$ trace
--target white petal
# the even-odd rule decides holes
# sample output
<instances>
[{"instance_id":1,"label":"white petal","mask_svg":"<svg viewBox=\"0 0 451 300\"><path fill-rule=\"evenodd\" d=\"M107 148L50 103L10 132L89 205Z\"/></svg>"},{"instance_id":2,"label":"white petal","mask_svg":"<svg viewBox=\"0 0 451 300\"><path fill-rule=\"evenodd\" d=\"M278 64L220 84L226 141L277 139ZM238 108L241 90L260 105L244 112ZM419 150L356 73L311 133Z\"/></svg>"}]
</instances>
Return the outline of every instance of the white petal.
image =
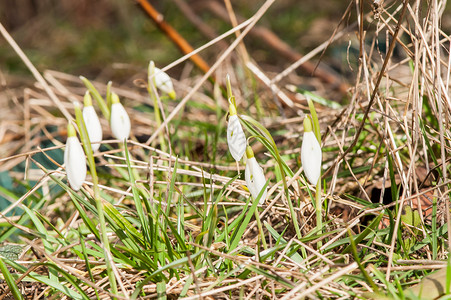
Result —
<instances>
[{"instance_id":1,"label":"white petal","mask_svg":"<svg viewBox=\"0 0 451 300\"><path fill-rule=\"evenodd\" d=\"M237 116L238 115L230 116L227 129L227 140L229 149L233 157L236 161L240 161L246 149L246 138L241 125Z\"/></svg>"},{"instance_id":2,"label":"white petal","mask_svg":"<svg viewBox=\"0 0 451 300\"><path fill-rule=\"evenodd\" d=\"M161 69L155 67L155 80L157 88L161 89L164 93L169 94L174 91L174 90L171 78L164 72L160 70Z\"/></svg>"},{"instance_id":3,"label":"white petal","mask_svg":"<svg viewBox=\"0 0 451 300\"><path fill-rule=\"evenodd\" d=\"M121 103L114 103L111 107L110 126L114 137L120 140L128 139L130 132L131 128L130 119L126 111Z\"/></svg>"},{"instance_id":4,"label":"white petal","mask_svg":"<svg viewBox=\"0 0 451 300\"><path fill-rule=\"evenodd\" d=\"M64 162L66 170L67 176L68 181L73 189L77 191L80 189L86 177L87 168L86 165L86 159L85 154L81 145L77 137L73 136L68 138L66 142L66 147L64 155Z\"/></svg>"},{"instance_id":5,"label":"white petal","mask_svg":"<svg viewBox=\"0 0 451 300\"><path fill-rule=\"evenodd\" d=\"M259 165L255 158L256 157L252 157L247 160L246 164L245 173L245 178L247 186L253 198L256 199L266 183L266 180L264 175L263 170ZM260 198L259 204L263 204L266 199L267 193L267 187Z\"/></svg>"},{"instance_id":6,"label":"white petal","mask_svg":"<svg viewBox=\"0 0 451 300\"><path fill-rule=\"evenodd\" d=\"M92 144L91 145L93 152L97 151L100 147L100 143L95 143L97 142L101 142L102 140L102 130L100 122L95 110L93 106L89 106L85 106L83 109L83 117L89 137L90 140Z\"/></svg>"},{"instance_id":7,"label":"white petal","mask_svg":"<svg viewBox=\"0 0 451 300\"><path fill-rule=\"evenodd\" d=\"M312 185L316 185L320 176L321 172L322 153L320 145L314 133L312 131L304 133L301 151L301 160L305 175L309 181Z\"/></svg>"}]
</instances>

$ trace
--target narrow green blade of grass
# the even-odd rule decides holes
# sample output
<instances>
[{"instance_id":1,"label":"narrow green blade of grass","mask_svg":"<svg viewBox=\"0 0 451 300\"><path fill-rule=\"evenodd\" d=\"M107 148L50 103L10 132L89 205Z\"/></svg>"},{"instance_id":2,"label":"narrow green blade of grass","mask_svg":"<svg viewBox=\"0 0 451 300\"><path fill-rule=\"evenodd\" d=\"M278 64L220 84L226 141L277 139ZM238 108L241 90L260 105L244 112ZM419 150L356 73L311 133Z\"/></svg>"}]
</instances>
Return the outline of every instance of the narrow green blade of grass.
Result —
<instances>
[{"instance_id":1,"label":"narrow green blade of grass","mask_svg":"<svg viewBox=\"0 0 451 300\"><path fill-rule=\"evenodd\" d=\"M135 263L131 262L130 265L138 269L146 270L149 271L156 270L158 267L157 263L150 257L149 256L147 252L141 251L137 252L131 249L124 246L118 245L117 248L123 251L126 253L135 260L139 261ZM152 252L149 253L152 254Z\"/></svg>"},{"instance_id":2,"label":"narrow green blade of grass","mask_svg":"<svg viewBox=\"0 0 451 300\"><path fill-rule=\"evenodd\" d=\"M229 253L234 250L237 246L243 235L251 218L254 214L259 202L259 200L265 191L268 184L268 180L257 197L257 199L253 199L253 201L252 205L249 209L248 211L243 211L243 214L245 214L245 216L243 220L233 234L231 242L229 246ZM250 200L253 197L249 197Z\"/></svg>"},{"instance_id":3,"label":"narrow green blade of grass","mask_svg":"<svg viewBox=\"0 0 451 300\"><path fill-rule=\"evenodd\" d=\"M127 240L121 240L131 246L137 250L139 246L136 244L144 245L144 238L140 232L110 203L105 201L104 200L103 204L106 214L110 217L113 222L111 226L120 228L126 235L125 237Z\"/></svg>"},{"instance_id":4,"label":"narrow green blade of grass","mask_svg":"<svg viewBox=\"0 0 451 300\"><path fill-rule=\"evenodd\" d=\"M321 144L321 140L320 127L319 120L317 115L316 110L313 103L311 98L307 97L309 109L311 114L311 120L313 124L313 130L316 137L319 143Z\"/></svg>"},{"instance_id":5,"label":"narrow green blade of grass","mask_svg":"<svg viewBox=\"0 0 451 300\"><path fill-rule=\"evenodd\" d=\"M29 272L27 277L42 283L64 294L72 299L79 300L84 300L89 299L86 294L82 295L71 289L67 286L62 284L58 281L53 280L43 275L38 274L35 272ZM17 270L18 272L23 273L27 272L27 268L15 262L5 259L4 259L8 265ZM46 266L55 270L55 266L51 263L39 263L38 265ZM75 288L79 288L77 285ZM64 273L61 274L64 275Z\"/></svg>"},{"instance_id":6,"label":"narrow green blade of grass","mask_svg":"<svg viewBox=\"0 0 451 300\"><path fill-rule=\"evenodd\" d=\"M14 298L14 299L18 300L23 299L23 298L14 279L8 269L0 255L0 270L3 275L4 279L6 282Z\"/></svg>"},{"instance_id":7,"label":"narrow green blade of grass","mask_svg":"<svg viewBox=\"0 0 451 300\"><path fill-rule=\"evenodd\" d=\"M228 235L236 228L241 224L242 220L245 216L245 212L246 212L250 204L250 197L249 197L243 208L243 210L241 214L232 221L232 223L227 225L227 230L224 230L215 240L216 242L220 242L224 240L224 238L227 242L228 238ZM227 244L229 245L230 243L228 242Z\"/></svg>"},{"instance_id":8,"label":"narrow green blade of grass","mask_svg":"<svg viewBox=\"0 0 451 300\"><path fill-rule=\"evenodd\" d=\"M96 101L101 111L105 118L109 121L110 119L110 112L109 108L102 97L98 91L90 81L86 78L82 76L80 76L81 81L82 81Z\"/></svg>"},{"instance_id":9,"label":"narrow green blade of grass","mask_svg":"<svg viewBox=\"0 0 451 300\"><path fill-rule=\"evenodd\" d=\"M179 295L180 298L185 297L190 287L193 282L194 281L192 277L188 277L190 278L187 278L182 290Z\"/></svg>"},{"instance_id":10,"label":"narrow green blade of grass","mask_svg":"<svg viewBox=\"0 0 451 300\"><path fill-rule=\"evenodd\" d=\"M88 271L89 277L92 282L96 282L95 281L92 271L88 256L86 252L85 240L84 240L83 236L80 231L80 228L79 231L80 245L82 250L81 252L83 256L83 259L85 263L87 271ZM94 289L96 295L96 299L100 300L98 291L96 290L98 289Z\"/></svg>"},{"instance_id":11,"label":"narrow green blade of grass","mask_svg":"<svg viewBox=\"0 0 451 300\"><path fill-rule=\"evenodd\" d=\"M77 278L64 270L55 265L51 263L44 263L43 265L47 266L50 269L52 269L63 276L80 294L83 299L86 300L90 300L90 299L83 289L80 286L80 284ZM56 284L60 283L57 281L55 281Z\"/></svg>"},{"instance_id":12,"label":"narrow green blade of grass","mask_svg":"<svg viewBox=\"0 0 451 300\"><path fill-rule=\"evenodd\" d=\"M274 281L288 288L293 288L295 285L289 282L285 279L281 277L276 274L272 274L260 268L250 265L246 266L246 268L256 273L264 276L268 279L272 281Z\"/></svg>"},{"instance_id":13,"label":"narrow green blade of grass","mask_svg":"<svg viewBox=\"0 0 451 300\"><path fill-rule=\"evenodd\" d=\"M284 172L291 177L293 177L294 173L288 166L285 161L281 160L280 155L278 152L277 147L271 135L268 130L257 121L250 117L245 115L240 115L240 118L243 122L244 127L253 135L260 140L260 141L277 161L281 164Z\"/></svg>"},{"instance_id":14,"label":"narrow green blade of grass","mask_svg":"<svg viewBox=\"0 0 451 300\"><path fill-rule=\"evenodd\" d=\"M162 281L156 284L157 288L157 299L160 300L165 300L167 299L166 292L166 282Z\"/></svg>"},{"instance_id":15,"label":"narrow green blade of grass","mask_svg":"<svg viewBox=\"0 0 451 300\"><path fill-rule=\"evenodd\" d=\"M286 240L283 238L281 234L280 234L272 227L266 222L264 222L265 227L266 227L269 232L275 239L279 241L283 244L287 244ZM295 251L291 254L289 254L290 250L287 254L292 260L300 264L303 262L303 258L300 255L300 254ZM306 256L305 250L306 249L302 249L304 255Z\"/></svg>"},{"instance_id":16,"label":"narrow green blade of grass","mask_svg":"<svg viewBox=\"0 0 451 300\"><path fill-rule=\"evenodd\" d=\"M378 292L378 288L377 286L369 275L362 263L358 253L357 252L357 247L355 242L354 241L351 230L348 228L347 230L350 241L350 245L349 246L351 249L352 254L361 272L368 284L372 287L373 291Z\"/></svg>"},{"instance_id":17,"label":"narrow green blade of grass","mask_svg":"<svg viewBox=\"0 0 451 300\"><path fill-rule=\"evenodd\" d=\"M170 215L171 205L175 187L175 184L177 176L178 162L178 158L176 158L176 160L174 164L172 173L171 180L168 187L168 191L166 199L166 216L168 216Z\"/></svg>"},{"instance_id":18,"label":"narrow green blade of grass","mask_svg":"<svg viewBox=\"0 0 451 300\"><path fill-rule=\"evenodd\" d=\"M205 251L201 249L200 251L194 254L190 255L190 257L184 257L170 263L162 267L155 271L151 274L145 279L138 284L137 283L136 288L131 297L131 299L136 299L141 291L142 288L149 282L158 278L157 276L161 274L165 271L170 269L174 269L184 265L188 264L189 259L193 259L205 252Z\"/></svg>"},{"instance_id":19,"label":"narrow green blade of grass","mask_svg":"<svg viewBox=\"0 0 451 300\"><path fill-rule=\"evenodd\" d=\"M34 212L29 209L28 207L24 206L23 207L23 208L29 216L38 232L44 236L45 238L42 239L45 251L50 254L54 252L55 250L49 241L53 240L54 238L50 235ZM57 281L58 279L57 273L53 270L49 272L50 279L53 280Z\"/></svg>"},{"instance_id":20,"label":"narrow green blade of grass","mask_svg":"<svg viewBox=\"0 0 451 300\"><path fill-rule=\"evenodd\" d=\"M52 236L47 232L47 231L44 226L35 214L35 213L25 206L23 206L23 208L29 216L38 232L42 234L43 236L48 237ZM46 237L45 239L43 239L44 249L49 253L53 253L55 250Z\"/></svg>"},{"instance_id":21,"label":"narrow green blade of grass","mask_svg":"<svg viewBox=\"0 0 451 300\"><path fill-rule=\"evenodd\" d=\"M241 174L237 174L226 183L221 189L213 204L213 206L210 210L209 213L203 221L202 227L202 231L207 233L207 240L205 244L206 247L210 247L213 241L215 231L217 227L217 222L218 216L217 209L217 205L223 198L226 191L230 184L236 180L240 175Z\"/></svg>"},{"instance_id":22,"label":"narrow green blade of grass","mask_svg":"<svg viewBox=\"0 0 451 300\"><path fill-rule=\"evenodd\" d=\"M394 299L399 299L399 297L397 297L397 294L398 290L397 289L392 282L386 280L385 278L385 274L380 271L375 267L373 265L372 271L376 278L377 279L382 282L385 286L385 290L389 292L389 296L390 294L393 298Z\"/></svg>"},{"instance_id":23,"label":"narrow green blade of grass","mask_svg":"<svg viewBox=\"0 0 451 300\"><path fill-rule=\"evenodd\" d=\"M298 217L294 210L293 204L290 197L285 174L291 177L295 176L293 172L283 159L281 157L276 144L269 131L261 124L257 121L250 117L245 115L241 115L240 118L245 127L249 132L254 133L254 136L259 139L261 143L265 146L274 158L279 166L281 172L283 183L285 195L288 203L292 222L296 232L297 238L301 240L302 236L298 223ZM303 184L298 180L300 187Z\"/></svg>"},{"instance_id":24,"label":"narrow green blade of grass","mask_svg":"<svg viewBox=\"0 0 451 300\"><path fill-rule=\"evenodd\" d=\"M340 104L335 101L332 101L318 95L307 90L296 87L296 92L297 92L305 96L315 102L324 106L334 109L341 109L342 107Z\"/></svg>"},{"instance_id":25,"label":"narrow green blade of grass","mask_svg":"<svg viewBox=\"0 0 451 300\"><path fill-rule=\"evenodd\" d=\"M168 225L171 230L172 234L173 234L177 241L179 246L181 247L181 251L186 251L187 249L187 247L184 241L184 240L179 234L176 228L167 215L163 212L162 212L165 219Z\"/></svg>"},{"instance_id":26,"label":"narrow green blade of grass","mask_svg":"<svg viewBox=\"0 0 451 300\"><path fill-rule=\"evenodd\" d=\"M438 241L437 220L437 197L433 196L432 199L432 212L431 233L431 241L432 255L432 259L437 259L438 251Z\"/></svg>"},{"instance_id":27,"label":"narrow green blade of grass","mask_svg":"<svg viewBox=\"0 0 451 300\"><path fill-rule=\"evenodd\" d=\"M128 150L127 144L125 141L124 145L124 149L126 162L129 174L129 180L132 188L133 198L135 205L136 210L140 221L143 234L145 241L151 246L151 242L149 228L150 228L149 224L148 219L144 210L140 195L139 194L139 190L136 184L134 175L131 168L129 151Z\"/></svg>"},{"instance_id":28,"label":"narrow green blade of grass","mask_svg":"<svg viewBox=\"0 0 451 300\"><path fill-rule=\"evenodd\" d=\"M106 94L106 104L109 111L111 108L112 101L111 97L112 93L111 94L112 81L110 81L107 83ZM108 118L107 120L109 120Z\"/></svg>"},{"instance_id":29,"label":"narrow green blade of grass","mask_svg":"<svg viewBox=\"0 0 451 300\"><path fill-rule=\"evenodd\" d=\"M359 234L354 238L353 239L357 246L357 244L358 244L367 237L367 236L375 231L381 220L384 215L384 212L382 212ZM352 249L351 250L351 245L348 245L341 253L341 254L345 254L350 252ZM332 244L325 249L327 251L337 246L336 243L339 242L338 240L337 242ZM346 238L347 241L349 241L349 238Z\"/></svg>"},{"instance_id":30,"label":"narrow green blade of grass","mask_svg":"<svg viewBox=\"0 0 451 300\"><path fill-rule=\"evenodd\" d=\"M403 300L405 300L405 298L403 290L401 284L397 275L395 275L394 278L395 284L398 290L400 298Z\"/></svg>"},{"instance_id":31,"label":"narrow green blade of grass","mask_svg":"<svg viewBox=\"0 0 451 300\"><path fill-rule=\"evenodd\" d=\"M0 236L0 243L2 243L17 232L19 230L17 227L7 224L9 228L5 230L3 227ZM44 196L38 199L30 195L29 198L33 204L31 205L30 206L33 211L36 211L43 207L47 200ZM17 224L22 225L23 225L28 222L30 218L25 212L20 218L20 219L16 221ZM19 196L13 194L11 199L15 200L12 202L16 202L18 199L19 201ZM0 186L0 191L2 192L5 190L4 187Z\"/></svg>"}]
</instances>

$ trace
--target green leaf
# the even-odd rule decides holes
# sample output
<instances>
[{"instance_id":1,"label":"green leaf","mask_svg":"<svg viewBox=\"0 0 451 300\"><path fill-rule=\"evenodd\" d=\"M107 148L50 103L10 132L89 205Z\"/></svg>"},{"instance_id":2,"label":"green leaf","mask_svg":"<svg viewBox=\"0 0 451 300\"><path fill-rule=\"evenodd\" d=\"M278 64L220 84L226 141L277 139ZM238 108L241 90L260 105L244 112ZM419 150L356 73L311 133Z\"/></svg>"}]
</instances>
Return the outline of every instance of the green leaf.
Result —
<instances>
[{"instance_id":1,"label":"green leaf","mask_svg":"<svg viewBox=\"0 0 451 300\"><path fill-rule=\"evenodd\" d=\"M162 281L156 284L157 288L157 299L160 300L165 300L167 299L166 292L166 282Z\"/></svg>"},{"instance_id":2,"label":"green leaf","mask_svg":"<svg viewBox=\"0 0 451 300\"><path fill-rule=\"evenodd\" d=\"M306 98L310 99L315 102L333 109L341 109L342 107L343 106L336 102L335 101L329 100L318 95L307 90L303 89L296 88L296 91L301 94L305 96Z\"/></svg>"},{"instance_id":3,"label":"green leaf","mask_svg":"<svg viewBox=\"0 0 451 300\"><path fill-rule=\"evenodd\" d=\"M131 166L129 153L126 141L124 147L126 162L128 170L129 180L130 184L132 188L133 197L135 204L136 210L138 214L142 229L144 233L144 237L147 243L151 244L150 234L149 230L150 226L147 218L147 214L144 210L140 195L139 194L139 190L135 182L135 178Z\"/></svg>"},{"instance_id":4,"label":"green leaf","mask_svg":"<svg viewBox=\"0 0 451 300\"><path fill-rule=\"evenodd\" d=\"M29 272L27 277L42 283L66 295L72 299L78 300L89 299L83 291L83 295L78 293L67 286L62 284L57 280L52 279L47 277L43 275L40 275L35 272ZM11 261L5 259L8 264L9 265L21 273L25 273L29 270L21 265ZM41 265L46 266L52 269L52 271L59 271L64 275L69 275L60 269L58 270L56 266L51 263L39 263L35 265ZM78 289L80 289L79 284L73 286ZM69 281L73 281L68 279Z\"/></svg>"},{"instance_id":5,"label":"green leaf","mask_svg":"<svg viewBox=\"0 0 451 300\"><path fill-rule=\"evenodd\" d=\"M257 197L257 199L253 199L253 203L251 207L250 207L248 211L244 210L242 214L245 214L244 220L240 223L239 227L235 230L232 236L232 240L230 245L229 248L229 253L234 250L237 246L246 228L258 205L259 201L260 198L266 189L268 182L266 182L265 186L261 189L259 194ZM250 200L253 197L249 197Z\"/></svg>"},{"instance_id":6,"label":"green leaf","mask_svg":"<svg viewBox=\"0 0 451 300\"><path fill-rule=\"evenodd\" d=\"M265 226L268 230L271 235L278 241L280 241L281 245L284 245L284 248L287 243L285 239L283 238L281 234L280 234L272 227L265 221L264 224ZM289 250L287 253L287 254L292 260L299 264L302 264L304 260L303 259L297 251L291 251L292 254L291 255ZM305 251L306 250L302 251L305 252Z\"/></svg>"},{"instance_id":7,"label":"green leaf","mask_svg":"<svg viewBox=\"0 0 451 300\"><path fill-rule=\"evenodd\" d=\"M313 103L310 98L307 98L310 111L313 125L313 130L316 137L320 145L321 145L321 140L320 127L318 117L314 106Z\"/></svg>"},{"instance_id":8,"label":"green leaf","mask_svg":"<svg viewBox=\"0 0 451 300\"><path fill-rule=\"evenodd\" d=\"M294 288L294 285L289 282L287 282L287 280L275 274L270 273L265 270L256 267L252 265L247 265L246 268L256 273L264 276L268 279L272 281L275 281L284 286L288 288Z\"/></svg>"},{"instance_id":9,"label":"green leaf","mask_svg":"<svg viewBox=\"0 0 451 300\"><path fill-rule=\"evenodd\" d=\"M2 272L4 279L6 282L15 300L23 299L23 298L14 279L8 269L2 258L0 256L0 271Z\"/></svg>"},{"instance_id":10,"label":"green leaf","mask_svg":"<svg viewBox=\"0 0 451 300\"><path fill-rule=\"evenodd\" d=\"M369 226L354 238L353 239L356 244L356 245L366 238L366 237L376 229L385 213L381 212L369 225ZM352 249L351 250L351 245L348 245L342 252L341 254L349 253ZM331 249L333 248L332 246L334 245L330 245L327 249Z\"/></svg>"},{"instance_id":11,"label":"green leaf","mask_svg":"<svg viewBox=\"0 0 451 300\"><path fill-rule=\"evenodd\" d=\"M96 101L101 111L105 118L109 121L110 119L110 111L107 105L102 97L98 91L90 81L86 78L82 76L79 77L88 89L93 97Z\"/></svg>"},{"instance_id":12,"label":"green leaf","mask_svg":"<svg viewBox=\"0 0 451 300\"><path fill-rule=\"evenodd\" d=\"M136 285L136 288L131 297L131 299L135 299L138 297L141 290L144 286L158 275L165 271L169 269L174 269L179 267L188 263L189 259L193 260L195 258L204 252L205 251L201 249L200 251L194 254L190 255L190 257L184 257L163 266L157 270L153 272L150 276Z\"/></svg>"}]
</instances>

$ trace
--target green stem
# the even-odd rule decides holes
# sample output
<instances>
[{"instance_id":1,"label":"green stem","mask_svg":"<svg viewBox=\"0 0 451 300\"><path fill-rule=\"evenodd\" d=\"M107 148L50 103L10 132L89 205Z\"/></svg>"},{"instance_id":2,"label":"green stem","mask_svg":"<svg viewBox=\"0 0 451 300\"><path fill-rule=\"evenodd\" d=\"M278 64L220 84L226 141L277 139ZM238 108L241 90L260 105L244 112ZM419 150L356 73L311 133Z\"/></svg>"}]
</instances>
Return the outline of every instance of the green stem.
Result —
<instances>
[{"instance_id":1,"label":"green stem","mask_svg":"<svg viewBox=\"0 0 451 300\"><path fill-rule=\"evenodd\" d=\"M352 235L351 229L347 228L348 233L350 241L352 253L356 262L357 262L359 268L367 282L371 285L372 289L377 293L379 291L378 287L374 282L362 264L358 255L356 245Z\"/></svg>"},{"instance_id":2,"label":"green stem","mask_svg":"<svg viewBox=\"0 0 451 300\"><path fill-rule=\"evenodd\" d=\"M300 239L302 238L302 234L301 234L297 219L297 215L294 210L294 208L292 202L290 198L289 192L285 176L285 173L281 164L279 164L281 170L283 183L285 192L286 192L286 197L289 207L290 213L292 217L293 224L296 232L297 238Z\"/></svg>"},{"instance_id":3,"label":"green stem","mask_svg":"<svg viewBox=\"0 0 451 300\"><path fill-rule=\"evenodd\" d=\"M102 113L107 120L110 120L110 110L98 91L94 86L89 80L82 76L79 77L88 89L96 101Z\"/></svg>"},{"instance_id":4,"label":"green stem","mask_svg":"<svg viewBox=\"0 0 451 300\"><path fill-rule=\"evenodd\" d=\"M261 222L260 217L257 210L256 209L254 213L256 218L257 224L257 226L259 230L261 237L262 243L265 250L268 249L266 242L265 236L263 230L263 228Z\"/></svg>"},{"instance_id":5,"label":"green stem","mask_svg":"<svg viewBox=\"0 0 451 300\"><path fill-rule=\"evenodd\" d=\"M262 125L257 121L250 117L249 116L241 115L240 118L245 125L246 129L252 133L256 133L255 137L259 139L266 147L271 153L276 160L279 167L281 171L281 175L283 182L284 190L286 194L286 198L289 205L289 208L293 223L296 233L298 239L302 238L301 232L298 223L297 218L297 214L295 213L293 205L290 198L288 187L286 180L286 175L288 171L289 176L293 176L293 173L282 159L279 152L274 140L268 130ZM261 132L261 136L257 134L257 132Z\"/></svg>"},{"instance_id":6,"label":"green stem","mask_svg":"<svg viewBox=\"0 0 451 300\"><path fill-rule=\"evenodd\" d=\"M316 201L316 215L318 234L321 235L322 233L322 212L321 193L321 178L319 178L316 187L316 191L315 195ZM318 241L317 248L318 249L320 249L322 245L322 241Z\"/></svg>"},{"instance_id":7,"label":"green stem","mask_svg":"<svg viewBox=\"0 0 451 300\"><path fill-rule=\"evenodd\" d=\"M147 89L150 96L153 101L154 106L155 120L157 124L157 128L158 128L162 125L158 100L157 95L156 80L154 75L155 73L155 68L153 64L153 62L151 62L149 66L148 73L148 79L149 77ZM160 131L159 135L160 147L162 151L166 151L166 145L163 132L165 131Z\"/></svg>"},{"instance_id":8,"label":"green stem","mask_svg":"<svg viewBox=\"0 0 451 300\"><path fill-rule=\"evenodd\" d=\"M75 105L75 112L77 125L79 129L82 142L86 155L87 153L88 163L92 178L94 195L94 199L96 203L96 206L99 219L101 233L102 245L104 249L105 260L107 272L109 278L111 290L112 294L117 294L117 284L114 272L113 273L112 262L113 264L112 256L110 250L110 246L108 238L106 229L106 225L102 201L100 195L100 190L98 184L98 178L95 165L91 144L79 105Z\"/></svg>"}]
</instances>

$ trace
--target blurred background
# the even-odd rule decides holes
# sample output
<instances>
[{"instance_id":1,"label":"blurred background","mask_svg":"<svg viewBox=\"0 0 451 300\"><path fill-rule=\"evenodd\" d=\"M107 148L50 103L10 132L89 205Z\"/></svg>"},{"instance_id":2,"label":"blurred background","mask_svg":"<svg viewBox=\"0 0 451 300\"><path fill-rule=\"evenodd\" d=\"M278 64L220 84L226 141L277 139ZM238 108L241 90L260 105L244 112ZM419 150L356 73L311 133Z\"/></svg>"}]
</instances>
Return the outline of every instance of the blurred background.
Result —
<instances>
[{"instance_id":1,"label":"blurred background","mask_svg":"<svg viewBox=\"0 0 451 300\"><path fill-rule=\"evenodd\" d=\"M117 0L80 1L64 0L2 0L0 4L0 21L39 70L52 69L77 75L82 74L86 76L104 76L113 80L128 76L131 70L144 69L151 58L160 66L165 66L182 55L175 45L158 28L135 1ZM345 12L349 2L339 0L317 1L282 0L274 3L258 25L266 29L288 45L295 52L304 54L328 39L331 35ZM224 17L225 7L224 1L199 0L149 1L163 15L165 20L196 49L232 27ZM255 35L251 35L244 39L249 52L258 65L265 67L269 71L279 72L294 61L290 57L271 47L270 42ZM4 40L0 38L0 60L1 68L10 74L25 75L30 73L18 57ZM239 20L246 19L252 16L265 1L249 0L251 1L232 1L232 5ZM324 63L339 72L343 61L342 53L346 53L347 42L328 50L324 59ZM218 55L218 48L224 50L224 43L211 47L200 54L211 66ZM353 6L350 17L344 19L344 24L348 25L355 21L356 10ZM180 69L168 71L173 77L178 78ZM224 40L230 43L234 37ZM201 25L192 23L197 19Z\"/></svg>"}]
</instances>

